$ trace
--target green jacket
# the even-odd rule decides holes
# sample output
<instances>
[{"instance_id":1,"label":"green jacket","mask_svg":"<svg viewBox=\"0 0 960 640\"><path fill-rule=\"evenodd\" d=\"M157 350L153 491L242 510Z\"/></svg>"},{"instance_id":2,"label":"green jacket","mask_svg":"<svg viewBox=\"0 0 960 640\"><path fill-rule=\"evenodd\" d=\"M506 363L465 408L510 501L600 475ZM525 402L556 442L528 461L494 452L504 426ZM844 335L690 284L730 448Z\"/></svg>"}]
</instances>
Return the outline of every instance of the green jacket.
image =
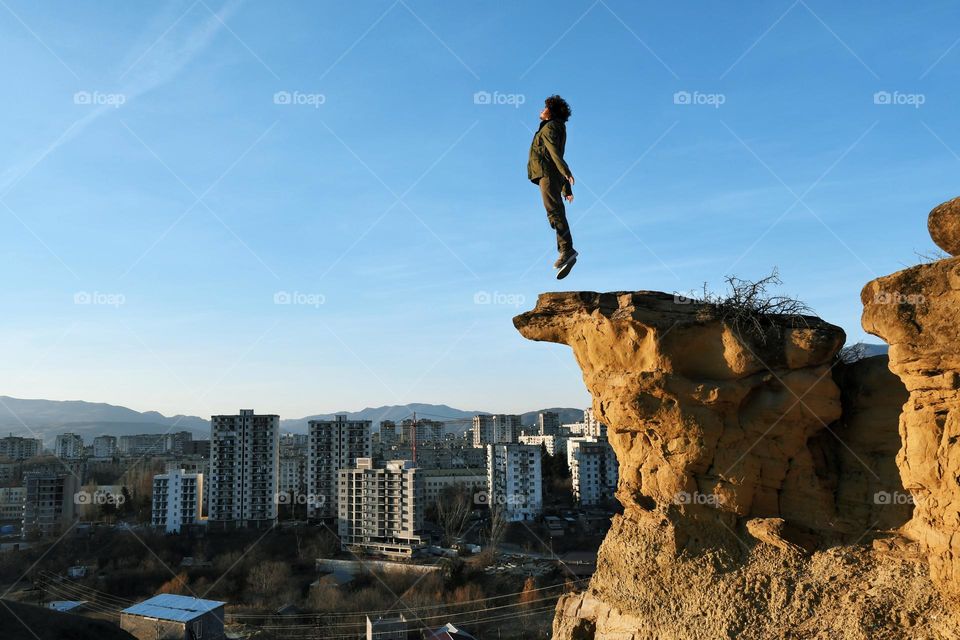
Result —
<instances>
[{"instance_id":1,"label":"green jacket","mask_svg":"<svg viewBox=\"0 0 960 640\"><path fill-rule=\"evenodd\" d=\"M557 120L549 120L542 122L531 143L528 162L528 178L534 183L544 176L563 177L563 196L572 193L569 180L572 173L563 157L566 140L566 131L565 124Z\"/></svg>"}]
</instances>

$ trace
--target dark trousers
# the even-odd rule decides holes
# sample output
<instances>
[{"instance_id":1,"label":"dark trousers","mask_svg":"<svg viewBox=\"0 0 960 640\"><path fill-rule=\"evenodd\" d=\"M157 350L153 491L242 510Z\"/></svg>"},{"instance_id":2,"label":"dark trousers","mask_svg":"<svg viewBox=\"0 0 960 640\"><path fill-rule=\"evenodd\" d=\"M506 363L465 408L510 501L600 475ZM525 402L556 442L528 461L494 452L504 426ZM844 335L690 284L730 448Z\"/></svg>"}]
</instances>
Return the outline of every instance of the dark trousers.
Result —
<instances>
[{"instance_id":1,"label":"dark trousers","mask_svg":"<svg viewBox=\"0 0 960 640\"><path fill-rule=\"evenodd\" d=\"M558 251L562 254L573 252L573 241L564 206L562 191L565 181L561 176L543 176L538 182L550 226L556 231Z\"/></svg>"}]
</instances>

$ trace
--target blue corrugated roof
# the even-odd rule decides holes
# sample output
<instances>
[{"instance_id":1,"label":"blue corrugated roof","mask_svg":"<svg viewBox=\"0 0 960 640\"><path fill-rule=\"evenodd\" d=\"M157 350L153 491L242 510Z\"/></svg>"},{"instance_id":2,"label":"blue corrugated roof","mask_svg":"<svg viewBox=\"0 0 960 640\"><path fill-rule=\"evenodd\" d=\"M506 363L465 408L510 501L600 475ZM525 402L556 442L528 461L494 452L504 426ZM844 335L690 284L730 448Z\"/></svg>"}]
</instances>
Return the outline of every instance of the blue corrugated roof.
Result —
<instances>
[{"instance_id":1,"label":"blue corrugated roof","mask_svg":"<svg viewBox=\"0 0 960 640\"><path fill-rule=\"evenodd\" d=\"M183 622L187 622L201 615L224 605L224 602L208 600L172 594L160 594L123 610L123 613L139 615L153 618Z\"/></svg>"}]
</instances>

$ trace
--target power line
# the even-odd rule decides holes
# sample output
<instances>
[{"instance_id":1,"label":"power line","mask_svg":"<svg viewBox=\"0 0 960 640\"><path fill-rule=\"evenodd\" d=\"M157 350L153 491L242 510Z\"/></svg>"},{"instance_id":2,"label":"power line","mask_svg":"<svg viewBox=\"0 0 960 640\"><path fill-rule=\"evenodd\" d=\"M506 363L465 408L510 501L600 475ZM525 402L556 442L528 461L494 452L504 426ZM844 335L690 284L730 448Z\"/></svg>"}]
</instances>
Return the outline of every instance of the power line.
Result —
<instances>
[{"instance_id":1,"label":"power line","mask_svg":"<svg viewBox=\"0 0 960 640\"><path fill-rule=\"evenodd\" d=\"M413 613L418 621L476 615L492 611L525 607L534 604L558 599L563 593L525 602L483 607L467 611L451 611L428 616L417 616L415 612L433 609L456 609L466 605L534 593L566 586L570 583L561 583L514 593L497 595L486 598L454 603L347 613L323 614L303 614L295 617L315 619L315 623L282 627L266 625L256 625L261 628L313 628L324 622L325 618L377 617L386 614L395 614ZM74 583L64 581L54 574L48 572L44 572L50 590L67 599L84 598L90 608L102 613L119 614L120 609L111 607L127 608L134 602ZM272 613L256 614L229 614L225 614L233 622L240 623L244 620L268 619L276 615ZM329 622L323 625L328 628L352 628L362 625L362 622L350 623L340 621L336 623ZM574 585L585 580L573 581ZM555 608L554 604L547 608Z\"/></svg>"}]
</instances>

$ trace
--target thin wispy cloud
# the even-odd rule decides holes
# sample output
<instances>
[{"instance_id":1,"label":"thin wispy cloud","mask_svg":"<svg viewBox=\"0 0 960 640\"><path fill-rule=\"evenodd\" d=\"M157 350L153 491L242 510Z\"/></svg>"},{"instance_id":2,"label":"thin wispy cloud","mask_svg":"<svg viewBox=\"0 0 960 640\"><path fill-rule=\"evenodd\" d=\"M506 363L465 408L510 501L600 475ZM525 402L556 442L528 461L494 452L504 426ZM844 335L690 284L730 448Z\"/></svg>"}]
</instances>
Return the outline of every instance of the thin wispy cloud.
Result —
<instances>
[{"instance_id":1,"label":"thin wispy cloud","mask_svg":"<svg viewBox=\"0 0 960 640\"><path fill-rule=\"evenodd\" d=\"M146 50L129 52L124 58L135 61L120 73L121 81L114 87L82 87L81 91L100 91L122 96L125 105L150 92L173 81L191 61L208 48L220 32L226 28L225 22L239 7L244 0L228 0L217 12L210 12L196 3L174 23L173 28L166 28ZM74 139L90 125L106 115L115 114L121 110L112 104L94 105L81 117L73 122L56 138L46 146L0 173L0 198L6 196L13 187L54 151ZM196 24L189 24L189 14L202 12L206 15Z\"/></svg>"}]
</instances>

